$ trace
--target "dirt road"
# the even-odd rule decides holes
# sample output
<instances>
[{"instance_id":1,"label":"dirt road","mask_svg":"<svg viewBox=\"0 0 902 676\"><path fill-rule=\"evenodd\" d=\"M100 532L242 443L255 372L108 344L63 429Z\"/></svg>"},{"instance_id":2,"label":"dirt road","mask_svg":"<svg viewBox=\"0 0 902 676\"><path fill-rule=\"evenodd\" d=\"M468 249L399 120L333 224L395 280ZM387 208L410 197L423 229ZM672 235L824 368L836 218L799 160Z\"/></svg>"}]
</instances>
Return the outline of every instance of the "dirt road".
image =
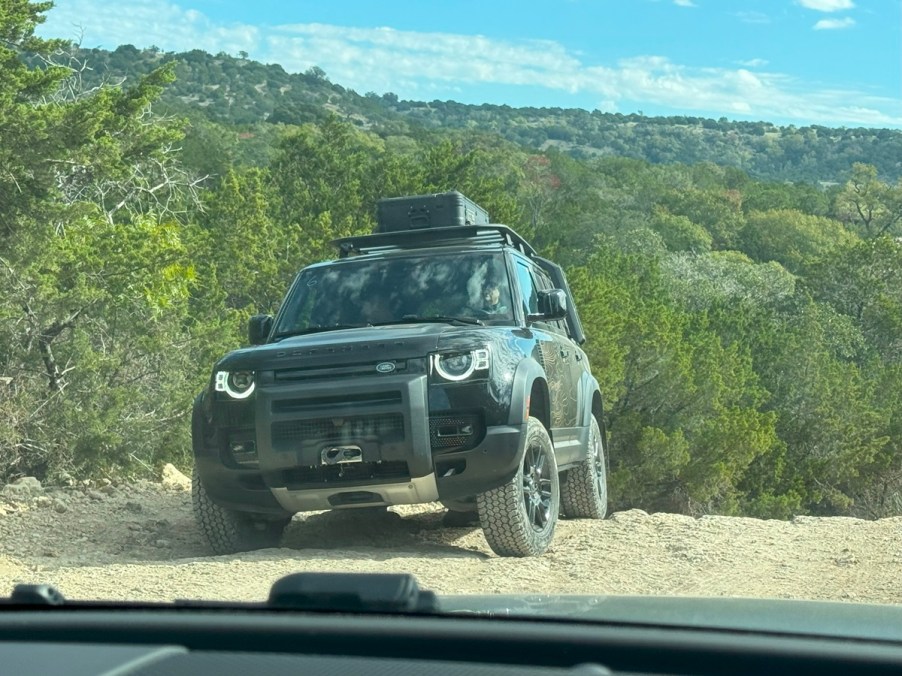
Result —
<instances>
[{"instance_id":1,"label":"dirt road","mask_svg":"<svg viewBox=\"0 0 902 676\"><path fill-rule=\"evenodd\" d=\"M281 547L235 556L210 556L194 523L185 478L175 474L162 483L86 486L58 489L6 487L0 494L0 593L7 593L17 581L54 583L69 598L168 600L179 598L264 600L271 582L283 575L302 570L412 572L424 587L443 593L565 593L718 596L757 596L902 603L902 517L872 521L843 518L798 517L788 522L722 517L690 517L632 511L617 513L605 521L560 521L553 547L543 558L503 559L492 555L478 528L444 528L441 524L442 508L436 504L375 515L352 511L299 515L287 529Z\"/></svg>"}]
</instances>

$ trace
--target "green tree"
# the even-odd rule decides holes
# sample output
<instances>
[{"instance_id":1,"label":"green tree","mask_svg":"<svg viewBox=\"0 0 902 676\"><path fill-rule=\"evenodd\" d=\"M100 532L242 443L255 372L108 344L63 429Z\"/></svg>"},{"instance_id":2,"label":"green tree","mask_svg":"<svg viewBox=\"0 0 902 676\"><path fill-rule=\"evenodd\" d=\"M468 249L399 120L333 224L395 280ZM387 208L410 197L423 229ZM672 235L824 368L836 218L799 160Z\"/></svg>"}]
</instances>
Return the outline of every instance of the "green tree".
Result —
<instances>
[{"instance_id":1,"label":"green tree","mask_svg":"<svg viewBox=\"0 0 902 676\"><path fill-rule=\"evenodd\" d=\"M13 0L0 10L0 134L4 141L0 154L0 318L0 369L16 396L2 403L6 415L0 450L0 477L30 472L43 476L64 469L126 468L154 462L169 453L184 451L184 432L178 423L185 413L185 395L194 376L178 349L188 340L187 299L194 272L183 242L191 227L175 220L193 210L196 184L174 159L173 145L181 135L177 125L155 119L149 107L172 76L170 69L157 70L130 88L104 87L88 92L80 90L77 73L54 62L64 58L66 44L33 38L33 30L51 5Z\"/></svg>"},{"instance_id":2,"label":"green tree","mask_svg":"<svg viewBox=\"0 0 902 676\"><path fill-rule=\"evenodd\" d=\"M372 174L376 158L382 150L382 141L376 137L361 131L333 116L320 126L305 125L283 137L272 165L270 175L278 202L273 213L281 226L291 230L290 238L299 264L333 255L327 243L335 237L371 231L374 220L375 195Z\"/></svg>"},{"instance_id":3,"label":"green tree","mask_svg":"<svg viewBox=\"0 0 902 676\"><path fill-rule=\"evenodd\" d=\"M779 445L775 430L775 415L758 410L767 396L758 383L749 358L738 345L726 346L709 326L704 315L688 315L670 300L665 281L655 261L635 255L625 256L602 247L585 267L572 269L569 276L590 340L586 347L606 397L607 421L611 436L612 492L619 508L633 506L649 509L689 512L737 512L744 497L739 485L752 461Z\"/></svg>"},{"instance_id":4,"label":"green tree","mask_svg":"<svg viewBox=\"0 0 902 676\"><path fill-rule=\"evenodd\" d=\"M201 221L205 232L201 249L193 252L192 257L200 262L205 285L198 291L212 296L207 300L217 308L238 311L242 320L257 312L275 312L288 286L299 268L298 254L290 237L292 230L278 227L270 215L275 198L267 170L250 168L241 170L231 169L222 179L217 189L209 192L205 199L206 207Z\"/></svg>"},{"instance_id":5,"label":"green tree","mask_svg":"<svg viewBox=\"0 0 902 676\"><path fill-rule=\"evenodd\" d=\"M749 213L746 217L746 222L739 235L739 248L754 259L760 261L777 261L793 273L802 273L807 265L836 248L854 243L858 238L840 223L829 218L807 215L794 210L783 209Z\"/></svg>"},{"instance_id":6,"label":"green tree","mask_svg":"<svg viewBox=\"0 0 902 676\"><path fill-rule=\"evenodd\" d=\"M880 180L875 166L856 162L852 169L852 175L836 198L834 209L839 219L857 229L863 237L872 238L884 235L899 235L902 221L902 179L897 185L891 186Z\"/></svg>"},{"instance_id":7,"label":"green tree","mask_svg":"<svg viewBox=\"0 0 902 676\"><path fill-rule=\"evenodd\" d=\"M818 261L804 283L814 297L828 304L838 312L852 319L871 348L886 362L902 363L902 243L893 238L883 236L869 241L859 241L835 250Z\"/></svg>"},{"instance_id":8,"label":"green tree","mask_svg":"<svg viewBox=\"0 0 902 676\"><path fill-rule=\"evenodd\" d=\"M662 202L663 206L672 214L685 217L690 221L703 227L711 235L713 247L719 249L735 248L738 234L745 223L740 207L741 197L737 191L729 190L701 190L692 188L687 190L675 190L666 195Z\"/></svg>"},{"instance_id":9,"label":"green tree","mask_svg":"<svg viewBox=\"0 0 902 676\"><path fill-rule=\"evenodd\" d=\"M791 511L826 515L848 513L864 489L874 481L887 451L888 413L877 401L875 383L856 363L856 356L862 348L862 340L853 323L826 306L800 295L779 314L766 311L742 318L744 335L749 344L761 382L771 394L769 406L777 416L777 432L784 445L757 459L749 472L744 487L749 495L748 507L753 513L787 517Z\"/></svg>"},{"instance_id":10,"label":"green tree","mask_svg":"<svg viewBox=\"0 0 902 676\"><path fill-rule=\"evenodd\" d=\"M702 227L685 216L673 215L663 208L656 208L649 227L660 235L668 249L672 251L684 251L701 252L710 251L713 240L712 236Z\"/></svg>"}]
</instances>

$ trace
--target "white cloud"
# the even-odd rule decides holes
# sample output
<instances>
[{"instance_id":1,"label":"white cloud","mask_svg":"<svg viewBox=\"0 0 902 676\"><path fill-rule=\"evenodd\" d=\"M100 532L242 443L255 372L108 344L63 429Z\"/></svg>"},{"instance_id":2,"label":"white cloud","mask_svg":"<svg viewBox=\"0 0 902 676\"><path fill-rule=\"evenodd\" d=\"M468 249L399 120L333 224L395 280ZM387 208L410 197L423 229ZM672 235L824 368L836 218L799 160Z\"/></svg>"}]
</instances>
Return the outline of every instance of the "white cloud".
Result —
<instances>
[{"instance_id":1,"label":"white cloud","mask_svg":"<svg viewBox=\"0 0 902 676\"><path fill-rule=\"evenodd\" d=\"M682 7L698 7L692 0L673 0L675 5Z\"/></svg>"},{"instance_id":2,"label":"white cloud","mask_svg":"<svg viewBox=\"0 0 902 676\"><path fill-rule=\"evenodd\" d=\"M741 60L736 62L738 65L750 68L758 68L766 66L769 62L768 60L760 58L755 58L747 60Z\"/></svg>"},{"instance_id":3,"label":"white cloud","mask_svg":"<svg viewBox=\"0 0 902 676\"><path fill-rule=\"evenodd\" d=\"M362 29L318 24L298 24L278 27L266 40L267 51L286 67L295 70L304 70L315 63L323 67L333 80L357 88L361 86L368 90L391 90L397 78L416 78L434 81L520 85L536 84L575 93L581 89L579 61L560 45L549 41L532 41L515 43L492 40L483 36L470 36L442 33L418 33L385 28Z\"/></svg>"},{"instance_id":4,"label":"white cloud","mask_svg":"<svg viewBox=\"0 0 902 676\"><path fill-rule=\"evenodd\" d=\"M122 44L133 44L139 47L155 45L167 51L198 49L214 53L224 51L234 54L241 50L253 52L260 41L260 28L246 24L221 25L213 22L201 12L183 8L165 0L128 0L128 2L112 0L57 0L54 7L47 15L47 20L39 30L40 34L77 40L83 34L82 45L89 48L100 45L112 49Z\"/></svg>"},{"instance_id":5,"label":"white cloud","mask_svg":"<svg viewBox=\"0 0 902 676\"><path fill-rule=\"evenodd\" d=\"M476 86L541 89L561 107L580 105L567 95L581 95L580 101L601 101L605 110L633 110L652 105L706 115L739 114L761 119L792 120L805 123L881 126L902 126L896 99L868 95L861 91L812 89L808 83L783 74L758 70L767 64L762 58L746 61L737 68L684 66L658 55L640 55L610 63L587 63L584 56L552 41L503 41L480 36L436 32L424 33L384 28L357 28L319 24L295 24L272 27L216 23L198 11L186 11L168 0L111 0L60 0L40 30L42 35L74 35L79 24L85 27L85 46L102 45L109 49L126 42L140 47L154 44L166 51L181 51L199 48L213 53L247 51L251 58L281 65L291 72L302 72L315 64L324 69L332 81L361 92L394 92L404 99L454 98Z\"/></svg>"},{"instance_id":6,"label":"white cloud","mask_svg":"<svg viewBox=\"0 0 902 676\"><path fill-rule=\"evenodd\" d=\"M808 9L825 12L831 12L849 10L855 7L853 0L797 0L798 4Z\"/></svg>"},{"instance_id":7,"label":"white cloud","mask_svg":"<svg viewBox=\"0 0 902 676\"><path fill-rule=\"evenodd\" d=\"M735 16L745 23L760 24L766 24L772 22L769 16L761 12L755 11L741 11L735 13Z\"/></svg>"},{"instance_id":8,"label":"white cloud","mask_svg":"<svg viewBox=\"0 0 902 676\"><path fill-rule=\"evenodd\" d=\"M855 20L849 17L841 19L820 19L813 27L814 30L837 30L849 28L855 25Z\"/></svg>"}]
</instances>

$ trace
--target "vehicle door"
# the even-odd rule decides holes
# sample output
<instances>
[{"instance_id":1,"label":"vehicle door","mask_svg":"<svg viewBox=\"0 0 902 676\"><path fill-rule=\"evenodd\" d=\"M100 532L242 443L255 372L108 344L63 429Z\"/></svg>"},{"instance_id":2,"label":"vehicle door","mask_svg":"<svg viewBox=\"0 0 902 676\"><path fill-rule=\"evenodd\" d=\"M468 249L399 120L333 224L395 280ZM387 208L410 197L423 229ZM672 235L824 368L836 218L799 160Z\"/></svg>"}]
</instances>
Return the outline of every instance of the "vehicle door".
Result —
<instances>
[{"instance_id":1,"label":"vehicle door","mask_svg":"<svg viewBox=\"0 0 902 676\"><path fill-rule=\"evenodd\" d=\"M567 354L566 358L570 366L573 384L578 388L585 374L589 372L588 361L587 357L573 333L573 330L567 318L550 322L555 328L555 334L559 340L563 351ZM544 269L536 269L541 289L561 288ZM576 413L575 424L580 423L584 393L576 391L574 395L576 399ZM568 289L564 289L567 294L567 303L573 303Z\"/></svg>"},{"instance_id":2,"label":"vehicle door","mask_svg":"<svg viewBox=\"0 0 902 676\"><path fill-rule=\"evenodd\" d=\"M560 319L541 322L555 341L565 375L562 381L562 389L566 385L566 389L561 391L560 395L563 410L566 417L565 427L562 431L560 441L567 443L577 442L579 437L578 430L580 407L579 387L585 355L579 347L570 337L566 319ZM539 268L534 268L534 274L539 291L548 291L557 288L546 272Z\"/></svg>"},{"instance_id":3,"label":"vehicle door","mask_svg":"<svg viewBox=\"0 0 902 676\"><path fill-rule=\"evenodd\" d=\"M545 371L548 383L552 438L557 449L560 444L565 444L572 438L576 420L576 407L575 384L572 380L572 371L568 359L572 359L572 352L562 349L562 337L552 322L542 321L533 321L529 327L536 339L536 348L535 357ZM538 292L545 283L539 279L533 266L519 259L515 259L515 270L524 316L538 314Z\"/></svg>"}]
</instances>

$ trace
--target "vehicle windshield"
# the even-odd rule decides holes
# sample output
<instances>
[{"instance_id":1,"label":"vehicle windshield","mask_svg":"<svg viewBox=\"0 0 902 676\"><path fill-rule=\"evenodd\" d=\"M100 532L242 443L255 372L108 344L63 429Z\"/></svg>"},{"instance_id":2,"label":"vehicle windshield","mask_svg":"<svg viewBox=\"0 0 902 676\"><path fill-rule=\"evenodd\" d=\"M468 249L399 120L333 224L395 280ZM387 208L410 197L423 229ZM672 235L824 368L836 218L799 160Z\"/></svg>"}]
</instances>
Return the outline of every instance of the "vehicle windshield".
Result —
<instances>
[{"instance_id":1,"label":"vehicle windshield","mask_svg":"<svg viewBox=\"0 0 902 676\"><path fill-rule=\"evenodd\" d=\"M902 604L902 3L890 0L584 0L497 2L290 2L271 0L0 0L0 596L16 582L55 583L68 598L262 600L275 579L299 571L411 573L438 594L761 597Z\"/></svg>"},{"instance_id":2,"label":"vehicle windshield","mask_svg":"<svg viewBox=\"0 0 902 676\"><path fill-rule=\"evenodd\" d=\"M370 261L354 260L306 269L300 275L285 303L285 307L274 330L274 338L321 328L391 324L397 322L434 318L484 319L509 323L513 320L510 288L502 254L464 254L393 257Z\"/></svg>"}]
</instances>

